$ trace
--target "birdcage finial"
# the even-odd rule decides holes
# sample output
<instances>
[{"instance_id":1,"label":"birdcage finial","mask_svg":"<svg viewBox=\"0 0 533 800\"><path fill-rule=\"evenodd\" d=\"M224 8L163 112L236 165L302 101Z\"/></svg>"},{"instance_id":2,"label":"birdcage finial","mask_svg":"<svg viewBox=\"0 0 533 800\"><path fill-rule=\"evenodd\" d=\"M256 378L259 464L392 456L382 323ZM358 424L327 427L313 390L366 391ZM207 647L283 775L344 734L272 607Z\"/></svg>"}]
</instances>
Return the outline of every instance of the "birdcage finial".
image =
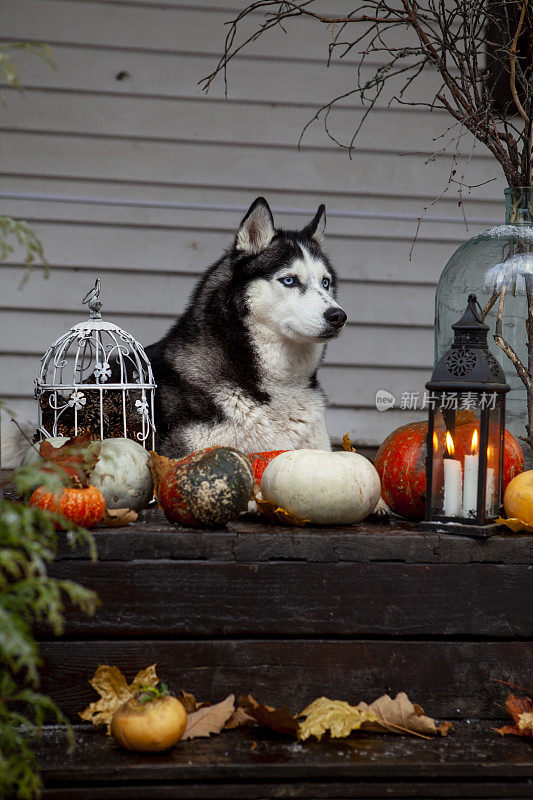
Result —
<instances>
[{"instance_id":1,"label":"birdcage finial","mask_svg":"<svg viewBox=\"0 0 533 800\"><path fill-rule=\"evenodd\" d=\"M82 300L82 304L86 304L89 306L91 319L101 319L101 312L102 304L100 301L100 296L101 284L100 279L96 279L94 288L89 291Z\"/></svg>"}]
</instances>

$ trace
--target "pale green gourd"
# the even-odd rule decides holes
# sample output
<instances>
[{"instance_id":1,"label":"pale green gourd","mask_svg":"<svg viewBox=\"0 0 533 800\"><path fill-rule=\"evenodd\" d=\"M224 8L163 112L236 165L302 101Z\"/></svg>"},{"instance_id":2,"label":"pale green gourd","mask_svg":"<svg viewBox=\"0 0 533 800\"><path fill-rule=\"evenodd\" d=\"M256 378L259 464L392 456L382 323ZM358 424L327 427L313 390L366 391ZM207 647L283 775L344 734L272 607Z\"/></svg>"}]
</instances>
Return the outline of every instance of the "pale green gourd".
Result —
<instances>
[{"instance_id":1,"label":"pale green gourd","mask_svg":"<svg viewBox=\"0 0 533 800\"><path fill-rule=\"evenodd\" d=\"M112 438L101 441L99 459L90 477L90 482L103 493L108 509L129 508L138 511L146 507L153 497L153 479L148 465L149 453L143 446L132 440L124 438ZM37 446L28 448L22 459L22 466L26 466L38 460L40 457ZM69 440L65 437L53 437L48 440L54 447L59 447Z\"/></svg>"}]
</instances>

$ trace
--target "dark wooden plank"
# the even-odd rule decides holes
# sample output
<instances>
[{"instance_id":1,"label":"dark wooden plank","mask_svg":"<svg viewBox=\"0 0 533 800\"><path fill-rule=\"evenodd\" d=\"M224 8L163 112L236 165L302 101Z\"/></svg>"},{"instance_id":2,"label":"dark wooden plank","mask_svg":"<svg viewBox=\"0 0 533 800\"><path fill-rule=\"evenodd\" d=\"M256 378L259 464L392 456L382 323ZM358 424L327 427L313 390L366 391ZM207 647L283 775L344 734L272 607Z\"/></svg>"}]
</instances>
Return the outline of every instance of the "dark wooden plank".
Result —
<instances>
[{"instance_id":1,"label":"dark wooden plank","mask_svg":"<svg viewBox=\"0 0 533 800\"><path fill-rule=\"evenodd\" d=\"M346 740L301 743L258 729L245 729L181 743L166 753L136 754L121 750L101 730L85 727L78 732L75 750L65 753L64 736L55 730L46 732L40 748L40 760L46 785L82 785L139 782L162 784L171 782L176 784L222 782L290 782L294 781L345 782L376 779L381 781L438 780L443 782L466 781L509 781L507 797L512 797L512 786L522 785L530 780L533 768L533 753L531 742L517 737L499 737L487 723L468 725L462 723L449 737L427 740L391 735L358 735Z\"/></svg>"},{"instance_id":2,"label":"dark wooden plank","mask_svg":"<svg viewBox=\"0 0 533 800\"><path fill-rule=\"evenodd\" d=\"M356 703L363 699L369 702L385 692L394 695L403 689L430 714L441 719L500 718L507 687L491 679L521 684L529 674L533 653L533 642L435 642L260 640L223 641L132 641L48 642L40 645L43 658L42 691L53 696L72 722L79 721L77 713L98 697L87 681L100 663L117 665L130 681L139 669L156 662L158 675L176 691L183 689L194 693L200 699L215 701L232 692L236 695L249 692L268 704L287 704L296 713L317 697L323 695Z\"/></svg>"},{"instance_id":3,"label":"dark wooden plank","mask_svg":"<svg viewBox=\"0 0 533 800\"><path fill-rule=\"evenodd\" d=\"M482 541L466 537L420 532L416 524L396 519L386 523L369 520L354 526L344 527L303 529L268 525L242 518L229 524L227 530L201 531L170 525L159 510L151 508L143 512L135 525L119 530L94 530L100 560L132 561L138 559L165 559L257 562L262 561L295 560L325 562L348 561L352 562L401 561L408 563L517 563L529 564L533 562L533 536L526 534L501 534ZM58 560L87 560L88 550L73 550L63 541L58 552Z\"/></svg>"},{"instance_id":4,"label":"dark wooden plank","mask_svg":"<svg viewBox=\"0 0 533 800\"><path fill-rule=\"evenodd\" d=\"M346 800L353 797L362 800L413 798L417 800L433 800L439 798L446 800L465 800L469 798L477 800L519 800L533 797L533 788L531 782L504 780L497 782L462 781L458 782L389 781L317 782L300 781L289 783L263 781L251 783L210 783L149 785L149 800L261 800L268 798L306 798L310 800L326 799ZM89 787L64 787L46 788L42 794L43 800L147 800L147 785L107 785L97 786L93 784Z\"/></svg>"},{"instance_id":5,"label":"dark wooden plank","mask_svg":"<svg viewBox=\"0 0 533 800\"><path fill-rule=\"evenodd\" d=\"M96 591L103 602L93 618L72 610L67 615L67 636L107 638L203 636L418 636L527 637L533 635L533 619L530 604L518 599L532 597L533 571L529 565L479 564L330 563L326 566L313 562L273 562L241 563L139 560L127 563L113 562L59 561L49 571L57 578L73 578Z\"/></svg>"}]
</instances>

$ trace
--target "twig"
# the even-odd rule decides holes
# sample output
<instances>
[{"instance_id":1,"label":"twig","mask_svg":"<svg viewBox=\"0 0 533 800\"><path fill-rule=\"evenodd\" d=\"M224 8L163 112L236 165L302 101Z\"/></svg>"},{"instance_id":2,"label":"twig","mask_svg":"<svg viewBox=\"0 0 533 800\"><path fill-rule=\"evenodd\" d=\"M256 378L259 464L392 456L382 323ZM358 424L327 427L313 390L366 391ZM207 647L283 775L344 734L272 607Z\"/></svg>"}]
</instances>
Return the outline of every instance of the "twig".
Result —
<instances>
[{"instance_id":1,"label":"twig","mask_svg":"<svg viewBox=\"0 0 533 800\"><path fill-rule=\"evenodd\" d=\"M503 338L503 314L507 285L504 284L500 291L500 297L498 310L495 327L494 341L506 354L513 364L518 375L524 384L529 393L532 389L532 381L530 376L520 359L514 350Z\"/></svg>"},{"instance_id":2,"label":"twig","mask_svg":"<svg viewBox=\"0 0 533 800\"><path fill-rule=\"evenodd\" d=\"M38 452L38 448L36 447L36 443L32 442L14 417L11 417L11 422L15 424L19 430L22 435L31 446Z\"/></svg>"},{"instance_id":3,"label":"twig","mask_svg":"<svg viewBox=\"0 0 533 800\"><path fill-rule=\"evenodd\" d=\"M400 726L385 719L383 719L382 722L383 723L390 726L402 731L419 737L427 740L431 740L435 737L428 736L413 730Z\"/></svg>"},{"instance_id":4,"label":"twig","mask_svg":"<svg viewBox=\"0 0 533 800\"><path fill-rule=\"evenodd\" d=\"M524 0L521 13L518 24L511 47L510 56L510 86L512 95L516 108L526 123L526 125L529 125L529 118L520 101L516 88L516 71L517 49L517 45L524 19L527 6L528 0Z\"/></svg>"},{"instance_id":5,"label":"twig","mask_svg":"<svg viewBox=\"0 0 533 800\"><path fill-rule=\"evenodd\" d=\"M526 692L531 693L533 690L505 681L498 679L492 678L489 680L496 682L498 682L511 687L519 689Z\"/></svg>"},{"instance_id":6,"label":"twig","mask_svg":"<svg viewBox=\"0 0 533 800\"><path fill-rule=\"evenodd\" d=\"M486 305L482 312L481 316L481 320L484 321L486 317L494 305L499 296L499 291L495 290Z\"/></svg>"},{"instance_id":7,"label":"twig","mask_svg":"<svg viewBox=\"0 0 533 800\"><path fill-rule=\"evenodd\" d=\"M227 69L229 62L274 28L285 31L285 21L305 18L334 31L327 49L327 64L331 62L334 55L340 60L359 49L355 85L318 109L308 125L321 118L326 135L351 155L355 141L386 85L401 77L401 87L393 92L388 104L444 109L460 125L487 148L500 163L510 186L531 185L531 146L533 142L532 106L533 100L533 66L517 56L518 40L530 26L530 0L506 0L500 13L484 0L401 0L399 5L395 0L365 0L351 13L336 15L311 9L312 0L257 0L248 4L230 21L223 52L212 72L200 82L207 92L218 74L222 72L227 95ZM510 64L512 91L525 124L522 129L516 127L511 109L496 110L484 63L484 49L489 46L491 58L501 71L508 72ZM368 107L345 144L331 131L330 114L334 107L351 94L357 94ZM438 71L443 83L429 100L421 100L415 91L415 98L408 99L405 93L427 67ZM393 31L410 32L414 37L414 43L401 47L389 39L388 34ZM379 57L370 79L364 76L362 70L369 56ZM238 35L245 20L253 21L253 26L239 42ZM498 32L494 42L487 43L487 23ZM516 7L521 9L518 26L513 12ZM517 85L523 95L518 100ZM262 19L257 12L266 12Z\"/></svg>"}]
</instances>

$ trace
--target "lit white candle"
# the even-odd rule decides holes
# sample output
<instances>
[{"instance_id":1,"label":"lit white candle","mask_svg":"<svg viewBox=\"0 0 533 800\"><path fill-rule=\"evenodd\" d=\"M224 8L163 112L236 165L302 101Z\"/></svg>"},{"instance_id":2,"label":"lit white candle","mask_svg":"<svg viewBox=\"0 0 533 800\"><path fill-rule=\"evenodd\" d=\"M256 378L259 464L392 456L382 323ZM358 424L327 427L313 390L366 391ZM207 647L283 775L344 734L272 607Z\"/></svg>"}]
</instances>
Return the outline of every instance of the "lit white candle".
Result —
<instances>
[{"instance_id":1,"label":"lit white candle","mask_svg":"<svg viewBox=\"0 0 533 800\"><path fill-rule=\"evenodd\" d=\"M449 458L444 457L444 494L443 507L444 515L448 517L456 517L461 516L462 510L462 470L461 463L453 458L454 452L454 447L453 440L449 432L446 433L446 446Z\"/></svg>"},{"instance_id":2,"label":"lit white candle","mask_svg":"<svg viewBox=\"0 0 533 800\"><path fill-rule=\"evenodd\" d=\"M464 462L463 512L464 517L475 517L477 510L478 477L479 469L478 438L477 428L473 433L472 440L471 455L465 455Z\"/></svg>"}]
</instances>

